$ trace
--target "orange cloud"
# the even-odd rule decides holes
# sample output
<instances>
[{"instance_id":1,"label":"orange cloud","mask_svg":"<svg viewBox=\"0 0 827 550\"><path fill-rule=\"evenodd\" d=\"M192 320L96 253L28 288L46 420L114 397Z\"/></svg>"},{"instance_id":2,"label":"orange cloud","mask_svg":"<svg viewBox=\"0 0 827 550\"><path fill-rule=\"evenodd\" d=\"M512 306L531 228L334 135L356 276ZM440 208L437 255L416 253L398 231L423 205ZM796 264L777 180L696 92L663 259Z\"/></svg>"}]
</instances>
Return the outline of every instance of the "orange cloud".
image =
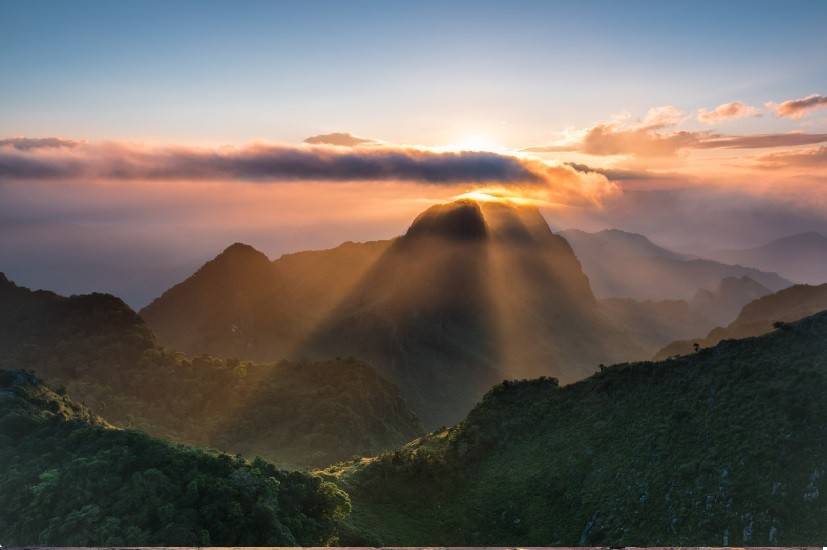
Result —
<instances>
[{"instance_id":1,"label":"orange cloud","mask_svg":"<svg viewBox=\"0 0 827 550\"><path fill-rule=\"evenodd\" d=\"M827 134L815 134L799 132L792 132L788 133L745 135L717 135L709 136L699 140L693 147L697 149L750 149L784 147L806 145L827 142Z\"/></svg>"},{"instance_id":2,"label":"orange cloud","mask_svg":"<svg viewBox=\"0 0 827 550\"><path fill-rule=\"evenodd\" d=\"M742 118L750 116L761 116L760 112L754 107L745 104L739 101L721 104L712 111L700 110L697 119L701 122L711 124L721 122L726 120L730 120Z\"/></svg>"},{"instance_id":3,"label":"orange cloud","mask_svg":"<svg viewBox=\"0 0 827 550\"><path fill-rule=\"evenodd\" d=\"M679 109L670 105L652 108L642 117L637 126L638 129L646 129L653 130L660 129L671 126L675 126L681 123L685 118L684 113Z\"/></svg>"},{"instance_id":4,"label":"orange cloud","mask_svg":"<svg viewBox=\"0 0 827 550\"><path fill-rule=\"evenodd\" d=\"M349 147L353 147L363 145L374 145L379 143L374 140L358 137L346 132L336 132L334 133L324 134L312 136L305 139L303 143L312 144L331 145Z\"/></svg>"},{"instance_id":5,"label":"orange cloud","mask_svg":"<svg viewBox=\"0 0 827 550\"><path fill-rule=\"evenodd\" d=\"M777 116L795 119L799 119L808 113L822 108L827 107L827 97L817 94L813 94L805 98L785 101L780 104L776 104L772 102L766 103L766 107L774 111Z\"/></svg>"},{"instance_id":6,"label":"orange cloud","mask_svg":"<svg viewBox=\"0 0 827 550\"><path fill-rule=\"evenodd\" d=\"M683 150L694 149L751 149L796 146L822 143L827 142L827 134L795 132L771 134L741 135L731 135L717 134L705 131L687 131L679 130L665 131L668 127L676 125L675 115L662 114L645 117L639 124L632 126L625 126L619 121L599 124L585 131L581 136L567 143L528 147L521 152L537 153L573 152L597 156L624 155L649 158L656 157L673 157Z\"/></svg>"},{"instance_id":7,"label":"orange cloud","mask_svg":"<svg viewBox=\"0 0 827 550\"><path fill-rule=\"evenodd\" d=\"M761 168L773 169L790 168L794 168L821 169L827 171L827 147L821 146L822 147L773 153L761 156L757 160Z\"/></svg>"}]
</instances>

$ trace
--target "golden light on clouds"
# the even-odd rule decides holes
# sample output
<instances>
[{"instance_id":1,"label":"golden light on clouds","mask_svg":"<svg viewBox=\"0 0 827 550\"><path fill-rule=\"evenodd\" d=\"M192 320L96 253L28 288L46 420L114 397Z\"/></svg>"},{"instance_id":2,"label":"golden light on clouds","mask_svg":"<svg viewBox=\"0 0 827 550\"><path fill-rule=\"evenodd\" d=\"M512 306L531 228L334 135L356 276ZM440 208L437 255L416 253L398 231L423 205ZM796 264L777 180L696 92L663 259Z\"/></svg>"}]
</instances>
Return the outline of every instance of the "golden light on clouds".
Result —
<instances>
[{"instance_id":1,"label":"golden light on clouds","mask_svg":"<svg viewBox=\"0 0 827 550\"><path fill-rule=\"evenodd\" d=\"M492 202L519 205L550 206L549 202L536 196L536 192L529 190L520 190L501 188L487 188L466 192L449 198L452 200L471 200L479 202Z\"/></svg>"}]
</instances>

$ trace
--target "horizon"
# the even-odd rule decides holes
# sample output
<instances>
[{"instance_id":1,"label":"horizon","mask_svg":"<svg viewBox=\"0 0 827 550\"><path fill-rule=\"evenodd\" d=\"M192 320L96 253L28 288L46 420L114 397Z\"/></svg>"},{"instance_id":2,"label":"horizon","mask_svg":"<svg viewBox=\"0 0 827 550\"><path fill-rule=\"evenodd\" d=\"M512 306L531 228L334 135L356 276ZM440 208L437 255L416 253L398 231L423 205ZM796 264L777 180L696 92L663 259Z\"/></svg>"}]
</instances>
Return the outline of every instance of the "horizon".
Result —
<instances>
[{"instance_id":1,"label":"horizon","mask_svg":"<svg viewBox=\"0 0 827 550\"><path fill-rule=\"evenodd\" d=\"M271 256L399 235L426 206L470 194L506 197L537 205L552 229L621 230L644 235L662 247L681 250L750 248L811 230L827 235L827 66L826 5L799 1L779 15L774 3L736 2L692 8L681 4L611 3L474 2L405 4L312 2L299 4L258 2L114 4L90 1L70 5L45 1L4 3L0 10L0 69L11 78L0 92L0 250L9 277L31 286L73 293L101 289L130 297L140 285L165 288L233 242L247 242Z\"/></svg>"}]
</instances>

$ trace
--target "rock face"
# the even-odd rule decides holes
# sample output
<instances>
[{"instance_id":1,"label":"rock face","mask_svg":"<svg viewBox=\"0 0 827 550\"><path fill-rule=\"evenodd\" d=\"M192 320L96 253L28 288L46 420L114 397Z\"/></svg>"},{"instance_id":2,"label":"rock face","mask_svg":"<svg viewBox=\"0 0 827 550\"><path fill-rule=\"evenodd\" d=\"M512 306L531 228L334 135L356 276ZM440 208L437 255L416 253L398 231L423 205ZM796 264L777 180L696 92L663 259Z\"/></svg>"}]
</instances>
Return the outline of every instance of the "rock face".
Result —
<instances>
[{"instance_id":1,"label":"rock face","mask_svg":"<svg viewBox=\"0 0 827 550\"><path fill-rule=\"evenodd\" d=\"M588 280L567 241L553 232L537 209L497 203L478 203L466 200L431 207L416 218L405 235L389 241L362 244L346 243L336 249L288 255L268 264L261 255L248 250L242 255L227 251L140 312L164 344L191 353L234 355L255 359L357 357L368 360L379 372L398 384L427 428L458 421L492 384L504 379L551 375L566 383L588 376L599 364L645 355L598 309Z\"/></svg>"}]
</instances>

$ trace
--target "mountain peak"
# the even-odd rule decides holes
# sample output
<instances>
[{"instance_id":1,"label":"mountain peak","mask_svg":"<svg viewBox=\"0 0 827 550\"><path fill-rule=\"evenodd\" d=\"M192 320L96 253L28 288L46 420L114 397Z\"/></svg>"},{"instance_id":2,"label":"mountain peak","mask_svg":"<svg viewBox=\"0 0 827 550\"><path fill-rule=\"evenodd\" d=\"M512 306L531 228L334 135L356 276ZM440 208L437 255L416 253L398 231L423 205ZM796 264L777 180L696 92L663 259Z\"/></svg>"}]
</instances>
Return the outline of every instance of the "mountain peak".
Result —
<instances>
[{"instance_id":1,"label":"mountain peak","mask_svg":"<svg viewBox=\"0 0 827 550\"><path fill-rule=\"evenodd\" d=\"M763 246L786 245L792 244L799 245L822 245L827 244L827 237L816 231L809 231L805 232L778 239Z\"/></svg>"},{"instance_id":2,"label":"mountain peak","mask_svg":"<svg viewBox=\"0 0 827 550\"><path fill-rule=\"evenodd\" d=\"M259 261L263 259L269 263L269 258L263 253L259 251L252 246L244 243L236 242L228 247L213 260L228 259L226 260L242 261L246 260L251 261Z\"/></svg>"},{"instance_id":3,"label":"mountain peak","mask_svg":"<svg viewBox=\"0 0 827 550\"><path fill-rule=\"evenodd\" d=\"M480 205L476 201L468 200L459 200L452 203L433 205L416 217L405 235L406 238L416 238L430 236L440 237L452 240L483 240L487 238L488 232Z\"/></svg>"}]
</instances>

